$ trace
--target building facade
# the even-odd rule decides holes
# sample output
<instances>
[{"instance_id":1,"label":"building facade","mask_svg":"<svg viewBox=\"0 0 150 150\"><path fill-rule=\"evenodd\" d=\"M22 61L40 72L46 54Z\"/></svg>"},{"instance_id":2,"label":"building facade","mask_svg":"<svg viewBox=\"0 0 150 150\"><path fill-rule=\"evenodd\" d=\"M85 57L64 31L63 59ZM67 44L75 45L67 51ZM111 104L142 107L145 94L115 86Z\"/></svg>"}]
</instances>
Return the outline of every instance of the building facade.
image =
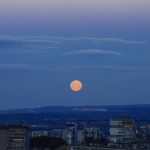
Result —
<instances>
[{"instance_id":1,"label":"building facade","mask_svg":"<svg viewBox=\"0 0 150 150\"><path fill-rule=\"evenodd\" d=\"M40 131L32 131L32 138L37 137L44 136L48 136L49 135L48 131L42 130Z\"/></svg>"},{"instance_id":2,"label":"building facade","mask_svg":"<svg viewBox=\"0 0 150 150\"><path fill-rule=\"evenodd\" d=\"M75 123L66 123L65 126L65 130L63 132L63 139L65 139L69 145L73 145L77 143L77 124Z\"/></svg>"},{"instance_id":3,"label":"building facade","mask_svg":"<svg viewBox=\"0 0 150 150\"><path fill-rule=\"evenodd\" d=\"M128 143L132 142L135 137L135 128L134 119L132 119L128 117L123 117L115 119L110 119L110 142L115 143Z\"/></svg>"},{"instance_id":4,"label":"building facade","mask_svg":"<svg viewBox=\"0 0 150 150\"><path fill-rule=\"evenodd\" d=\"M85 128L85 138L93 138L95 140L100 138L100 129L98 128Z\"/></svg>"},{"instance_id":5,"label":"building facade","mask_svg":"<svg viewBox=\"0 0 150 150\"><path fill-rule=\"evenodd\" d=\"M77 138L78 144L84 144L86 140L86 139L91 138L94 140L100 139L100 133L101 133L99 128L84 128L86 129L78 130Z\"/></svg>"},{"instance_id":6,"label":"building facade","mask_svg":"<svg viewBox=\"0 0 150 150\"><path fill-rule=\"evenodd\" d=\"M26 150L28 147L28 127L20 125L10 125L8 126L0 126L0 150Z\"/></svg>"}]
</instances>

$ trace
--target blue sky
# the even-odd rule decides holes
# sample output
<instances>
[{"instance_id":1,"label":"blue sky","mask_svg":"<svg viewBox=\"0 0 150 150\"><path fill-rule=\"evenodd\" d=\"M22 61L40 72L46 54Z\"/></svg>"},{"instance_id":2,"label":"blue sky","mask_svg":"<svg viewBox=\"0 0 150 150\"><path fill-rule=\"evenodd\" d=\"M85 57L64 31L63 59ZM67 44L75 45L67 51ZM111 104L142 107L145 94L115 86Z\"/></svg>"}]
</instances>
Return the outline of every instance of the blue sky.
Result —
<instances>
[{"instance_id":1,"label":"blue sky","mask_svg":"<svg viewBox=\"0 0 150 150\"><path fill-rule=\"evenodd\" d=\"M12 0L0 0L0 88L0 94L1 102L0 109L2 109L48 106L59 105L71 106L74 105L89 105L134 104L150 103L150 49L150 12L149 8L150 4L150 0L92 0L71 0L42 0ZM75 79L81 80L83 84L83 89L79 92L74 92L69 89L69 83Z\"/></svg>"}]
</instances>

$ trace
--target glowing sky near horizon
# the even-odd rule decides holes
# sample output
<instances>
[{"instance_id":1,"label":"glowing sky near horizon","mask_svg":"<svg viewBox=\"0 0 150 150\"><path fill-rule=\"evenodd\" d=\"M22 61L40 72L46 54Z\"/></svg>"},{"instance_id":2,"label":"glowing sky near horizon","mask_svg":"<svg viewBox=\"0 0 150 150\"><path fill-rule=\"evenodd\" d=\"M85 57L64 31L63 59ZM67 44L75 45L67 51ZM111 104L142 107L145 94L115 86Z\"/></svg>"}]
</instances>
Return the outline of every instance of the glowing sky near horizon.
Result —
<instances>
[{"instance_id":1,"label":"glowing sky near horizon","mask_svg":"<svg viewBox=\"0 0 150 150\"><path fill-rule=\"evenodd\" d=\"M67 0L22 0L23 1L17 0L12 1L8 0L0 0L0 16L1 22L0 27L3 29L11 28L15 30L15 27L23 28L26 30L38 27L39 28L44 28L48 29L50 27L54 28L58 28L58 26L63 29L64 26L68 26L84 28L86 26L97 26L102 27L106 26L107 27L114 26L118 27L119 25L124 26L130 26L134 28L134 26L144 27L148 27L150 24L149 18L150 10L149 8L150 4L150 0L91 0L71 0L73 1Z\"/></svg>"}]
</instances>

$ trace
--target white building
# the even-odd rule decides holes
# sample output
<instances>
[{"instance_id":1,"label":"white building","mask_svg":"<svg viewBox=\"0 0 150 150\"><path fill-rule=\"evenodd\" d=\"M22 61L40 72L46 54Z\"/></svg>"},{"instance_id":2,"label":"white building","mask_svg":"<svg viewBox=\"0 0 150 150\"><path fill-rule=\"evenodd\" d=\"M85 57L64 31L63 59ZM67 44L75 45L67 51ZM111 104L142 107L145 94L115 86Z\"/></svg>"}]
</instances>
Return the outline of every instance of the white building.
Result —
<instances>
[{"instance_id":1,"label":"white building","mask_svg":"<svg viewBox=\"0 0 150 150\"><path fill-rule=\"evenodd\" d=\"M73 145L77 143L77 124L75 123L66 123L65 126L65 130L63 132L63 139L65 139L69 145Z\"/></svg>"},{"instance_id":2,"label":"white building","mask_svg":"<svg viewBox=\"0 0 150 150\"><path fill-rule=\"evenodd\" d=\"M126 117L121 117L123 118L111 119L110 120L110 142L115 143L128 143L132 141L135 137L135 131L134 120L130 118Z\"/></svg>"}]
</instances>

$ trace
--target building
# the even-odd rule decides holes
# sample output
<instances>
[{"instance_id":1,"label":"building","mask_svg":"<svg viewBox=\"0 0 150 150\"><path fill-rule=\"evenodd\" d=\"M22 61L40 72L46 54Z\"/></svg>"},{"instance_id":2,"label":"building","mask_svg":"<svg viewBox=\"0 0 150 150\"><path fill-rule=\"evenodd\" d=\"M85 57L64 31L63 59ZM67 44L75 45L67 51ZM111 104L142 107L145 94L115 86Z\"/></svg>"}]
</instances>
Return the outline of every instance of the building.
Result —
<instances>
[{"instance_id":1,"label":"building","mask_svg":"<svg viewBox=\"0 0 150 150\"><path fill-rule=\"evenodd\" d=\"M85 130L84 129L82 130L78 130L77 135L77 141L78 145L81 145L85 143Z\"/></svg>"},{"instance_id":2,"label":"building","mask_svg":"<svg viewBox=\"0 0 150 150\"><path fill-rule=\"evenodd\" d=\"M32 138L37 137L44 136L48 136L48 134L49 136L48 131L42 130L40 131L32 131Z\"/></svg>"},{"instance_id":3,"label":"building","mask_svg":"<svg viewBox=\"0 0 150 150\"><path fill-rule=\"evenodd\" d=\"M100 139L100 133L101 133L99 128L86 128L82 130L78 130L77 138L78 144L82 144L85 143L86 139L91 138L94 140Z\"/></svg>"},{"instance_id":4,"label":"building","mask_svg":"<svg viewBox=\"0 0 150 150\"><path fill-rule=\"evenodd\" d=\"M142 124L137 130L137 139L140 141L145 142L150 141L150 124Z\"/></svg>"},{"instance_id":5,"label":"building","mask_svg":"<svg viewBox=\"0 0 150 150\"><path fill-rule=\"evenodd\" d=\"M49 132L50 136L50 137L57 138L62 138L63 133L63 129L54 129Z\"/></svg>"},{"instance_id":6,"label":"building","mask_svg":"<svg viewBox=\"0 0 150 150\"><path fill-rule=\"evenodd\" d=\"M7 126L0 126L0 150L26 150L28 147L28 128L27 126L17 125L11 125Z\"/></svg>"},{"instance_id":7,"label":"building","mask_svg":"<svg viewBox=\"0 0 150 150\"><path fill-rule=\"evenodd\" d=\"M66 123L65 126L65 130L63 132L63 139L65 139L69 145L73 145L77 143L77 124L75 123Z\"/></svg>"},{"instance_id":8,"label":"building","mask_svg":"<svg viewBox=\"0 0 150 150\"><path fill-rule=\"evenodd\" d=\"M74 150L128 150L130 149L120 148L105 148L99 147L95 146L97 147L91 146L90 147L81 145L80 146L78 145L74 146L70 146L72 147L69 149Z\"/></svg>"},{"instance_id":9,"label":"building","mask_svg":"<svg viewBox=\"0 0 150 150\"><path fill-rule=\"evenodd\" d=\"M128 143L132 142L135 137L135 128L134 119L132 119L128 117L123 117L115 119L110 119L110 142L115 143Z\"/></svg>"},{"instance_id":10,"label":"building","mask_svg":"<svg viewBox=\"0 0 150 150\"><path fill-rule=\"evenodd\" d=\"M85 138L93 138L95 140L100 138L100 129L98 128L85 128Z\"/></svg>"}]
</instances>

